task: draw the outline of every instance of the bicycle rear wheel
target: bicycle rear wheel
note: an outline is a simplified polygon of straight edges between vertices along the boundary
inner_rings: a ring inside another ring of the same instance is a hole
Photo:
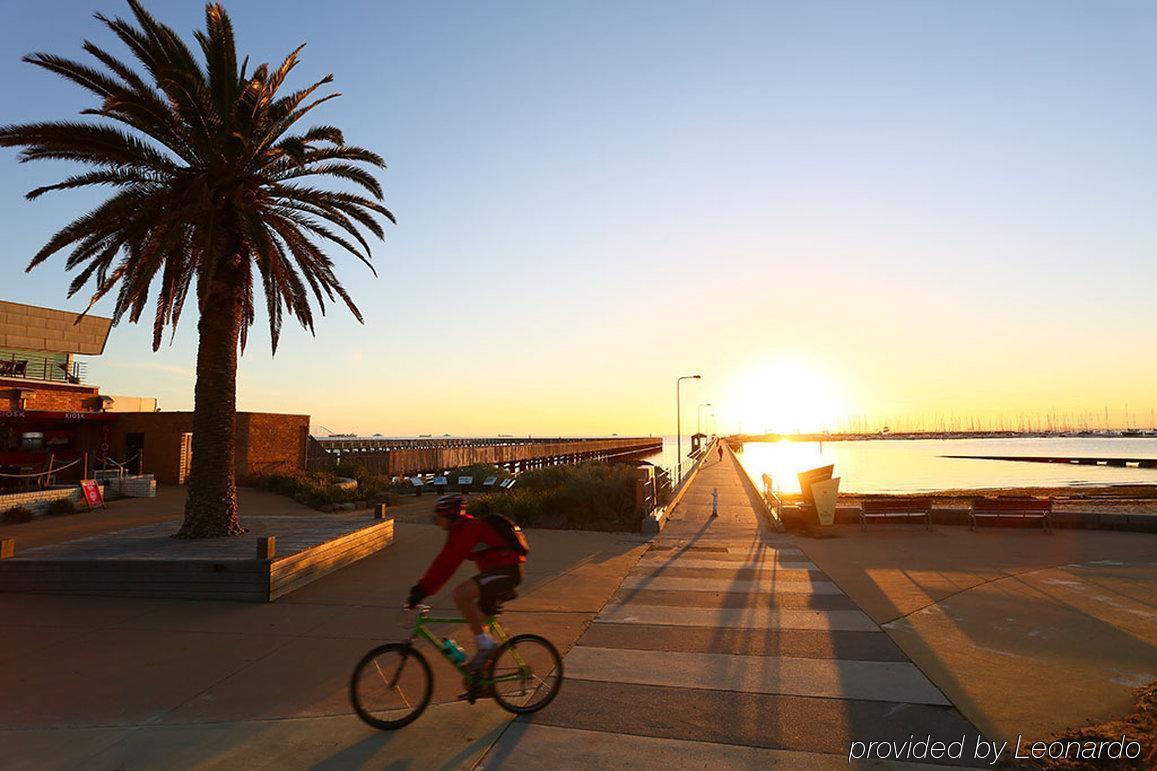
[[[351,702],[358,716],[369,725],[378,729],[391,730],[403,727],[416,720],[429,704],[432,694],[433,678],[430,666],[421,653],[408,644],[392,643],[377,647],[366,654],[356,666],[350,681],[350,694]]]
[[[563,677],[563,666],[559,653],[550,641],[537,635],[526,634],[515,636],[502,645],[491,658],[486,671],[493,697],[500,706],[516,715],[534,712],[548,705],[558,693]]]

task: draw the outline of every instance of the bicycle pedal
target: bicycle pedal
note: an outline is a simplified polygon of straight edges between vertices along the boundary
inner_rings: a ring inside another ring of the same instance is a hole
[[[488,687],[472,687],[457,696],[457,701],[467,701],[471,704],[475,704],[478,699],[493,697],[493,689]]]

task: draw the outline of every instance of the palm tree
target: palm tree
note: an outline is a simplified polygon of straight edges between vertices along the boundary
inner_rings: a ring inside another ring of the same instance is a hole
[[[370,246],[360,229],[384,238],[379,216],[395,221],[383,204],[381,186],[366,166],[385,168],[380,155],[345,143],[340,129],[325,124],[301,130],[298,123],[313,109],[339,94],[316,95],[332,75],[296,92],[281,89],[298,60],[299,46],[276,68],[238,63],[231,22],[221,4],[206,5],[206,29],[195,33],[203,63],[172,29],[156,21],[137,0],[128,0],[135,22],[98,15],[144,69],[140,72],[88,41],[83,49],[97,61],[91,65],[39,52],[24,59],[75,83],[101,98],[100,106],[82,112],[106,120],[39,123],[0,127],[0,147],[21,147],[20,160],[62,159],[88,168],[56,184],[31,190],[29,200],[51,191],[103,184],[115,190],[105,202],[66,225],[31,259],[28,271],[61,250],[68,250],[67,269],[80,269],[69,287],[70,297],[91,281],[95,287],[89,307],[117,287],[113,319],[137,322],[149,303],[151,286],[157,285],[152,348],[158,349],[167,326],[175,332],[190,287],[194,285],[199,315],[191,475],[183,524],[176,537],[201,538],[245,533],[238,520],[234,472],[237,357],[255,317],[254,283],[261,283],[275,353],[285,312],[314,332],[313,300],[322,314],[336,295],[361,322],[361,314],[334,274],[334,265],[318,243],[337,245],[370,266]],[[316,186],[309,177],[337,178],[338,191]]]

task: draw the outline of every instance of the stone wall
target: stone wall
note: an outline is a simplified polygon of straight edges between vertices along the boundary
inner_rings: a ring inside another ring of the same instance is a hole
[[[37,514],[43,514],[53,501],[65,498],[71,499],[78,509],[86,508],[83,493],[79,486],[69,486],[12,494],[0,495],[0,513],[12,508],[21,507],[26,508]],[[103,494],[105,489],[105,485],[100,485]]]
[[[120,495],[126,497],[142,498],[156,496],[156,481],[152,475],[131,475],[120,477],[114,472],[97,471],[94,476],[102,482],[109,495]]]
[[[110,318],[88,315],[81,318],[73,311],[65,311],[4,301],[0,301],[0,347],[34,351],[63,352],[98,355],[103,352],[112,322]]]

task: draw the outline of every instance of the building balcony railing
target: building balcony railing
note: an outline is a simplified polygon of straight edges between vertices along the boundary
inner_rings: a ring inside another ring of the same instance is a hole
[[[80,361],[68,365],[55,358],[25,354],[11,354],[0,358],[0,378],[20,378],[29,380],[78,384],[84,383],[86,378],[86,365]]]

